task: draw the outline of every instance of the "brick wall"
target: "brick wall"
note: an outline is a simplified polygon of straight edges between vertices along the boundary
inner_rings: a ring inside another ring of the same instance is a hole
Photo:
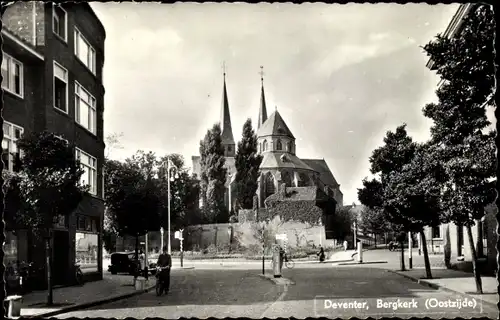
[[[37,6],[33,0],[29,2],[16,2],[6,9],[4,16],[2,18],[2,22],[6,28],[24,41],[29,43],[33,46],[36,46],[36,30],[35,24],[37,13],[42,13],[35,11],[41,7]]]

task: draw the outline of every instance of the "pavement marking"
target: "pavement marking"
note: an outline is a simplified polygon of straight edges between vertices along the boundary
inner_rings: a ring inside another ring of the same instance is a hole
[[[265,314],[269,311],[276,305],[280,302],[283,301],[288,291],[289,284],[285,284],[284,287],[284,289],[280,296],[262,313],[260,317],[261,319],[266,318]]]

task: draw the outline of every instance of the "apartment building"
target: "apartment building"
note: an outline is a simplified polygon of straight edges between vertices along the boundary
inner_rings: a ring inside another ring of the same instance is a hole
[[[75,263],[80,265],[87,281],[102,279],[102,236],[104,208],[103,197],[103,166],[105,145],[103,135],[104,89],[102,80],[103,76],[105,29],[88,2],[71,2],[57,4],[34,1],[30,2],[13,2],[2,14],[3,58],[2,62],[3,116],[4,122],[3,127],[2,156],[6,170],[15,170],[13,161],[19,152],[15,143],[24,133],[48,130],[76,145],[75,153],[85,171],[81,183],[90,185],[90,190],[73,214],[54,223],[53,244],[53,272],[55,284],[65,284],[71,282]],[[44,250],[39,241],[30,234],[29,230],[15,230],[7,233],[5,265],[17,261],[30,261],[44,267]]]
[[[471,261],[471,253],[466,230],[463,226],[458,226],[453,223],[449,223],[434,227],[429,227],[425,229],[428,248],[430,253],[439,254],[443,254],[446,237],[448,231],[451,245],[452,263],[463,261],[466,263]],[[475,226],[472,229],[473,237],[477,252],[479,258],[485,262],[489,270],[497,270],[497,265],[496,258],[497,252],[496,248],[497,236],[496,231],[497,223],[495,215],[498,209],[494,203],[485,208],[486,213],[481,221],[477,221]],[[461,4],[454,16],[442,35],[449,38],[460,37],[464,26],[464,22],[467,16],[475,11],[480,4],[467,3],[469,4]],[[493,103],[493,94],[484,101],[489,119],[493,124],[495,123]],[[427,62],[427,67],[432,70],[435,70],[434,63],[432,59]],[[445,82],[442,78],[437,85],[439,87]]]

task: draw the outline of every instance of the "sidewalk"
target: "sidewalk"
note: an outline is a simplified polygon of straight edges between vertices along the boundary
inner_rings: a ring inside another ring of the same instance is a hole
[[[133,276],[111,275],[103,274],[103,280],[85,283],[83,286],[77,286],[58,288],[53,290],[53,297],[54,305],[49,307],[45,305],[47,300],[47,291],[36,291],[23,296],[21,311],[21,316],[42,316],[46,317],[61,313],[80,309],[124,298],[143,293],[146,290],[136,291],[133,285]],[[154,280],[152,284],[151,277],[147,289],[154,287]]]
[[[498,295],[497,281],[495,277],[482,276],[483,294],[481,295],[475,293],[476,287],[473,274],[446,268],[443,255],[429,255],[429,259],[433,279],[424,279],[426,276],[425,270],[424,255],[418,255],[418,250],[413,250],[412,259],[413,268],[409,271],[409,258],[408,251],[405,249],[405,266],[408,271],[400,271],[400,251],[391,252],[384,249],[376,249],[363,252],[363,262],[370,262],[382,259],[388,262],[384,264],[379,264],[381,268],[387,269],[387,271],[395,273],[426,286],[450,292],[465,294],[488,303],[496,306],[499,300]]]
[[[496,307],[499,300],[498,295],[497,281],[495,277],[482,276],[481,278],[482,282],[483,294],[476,294],[476,286],[473,274],[455,270],[445,269],[437,269],[433,270],[431,269],[433,279],[426,279],[425,269],[420,269],[405,271],[387,270],[389,271],[398,274],[411,280],[430,287],[450,292],[465,294],[487,303],[492,304]]]

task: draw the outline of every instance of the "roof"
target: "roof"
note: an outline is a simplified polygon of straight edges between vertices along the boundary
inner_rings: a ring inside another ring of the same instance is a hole
[[[220,125],[221,127],[221,139],[223,145],[234,145],[235,143],[232,131],[231,119],[230,115],[229,106],[226,87],[225,74],[224,75],[223,94],[222,101],[222,105]]]
[[[314,169],[309,166],[303,161],[296,156],[290,153],[280,152],[264,152],[263,155],[263,159],[259,169],[270,168],[292,168],[308,170],[314,171]]]
[[[261,94],[261,98],[257,125],[259,130],[262,125],[267,119],[267,111],[266,106],[264,88],[263,83],[262,81]]]
[[[290,201],[306,201],[319,200],[319,201],[328,199],[327,195],[319,188],[315,186],[310,186],[306,187],[286,187],[287,195],[286,199]]]
[[[295,138],[288,127],[283,119],[277,110],[272,113],[269,117],[262,125],[258,130],[257,135],[258,137],[271,136],[286,136],[295,139]]]
[[[319,173],[320,173],[320,179],[325,185],[330,186],[339,186],[338,182],[337,182],[332,173],[325,160],[323,159],[303,159],[301,160],[315,171]]]

